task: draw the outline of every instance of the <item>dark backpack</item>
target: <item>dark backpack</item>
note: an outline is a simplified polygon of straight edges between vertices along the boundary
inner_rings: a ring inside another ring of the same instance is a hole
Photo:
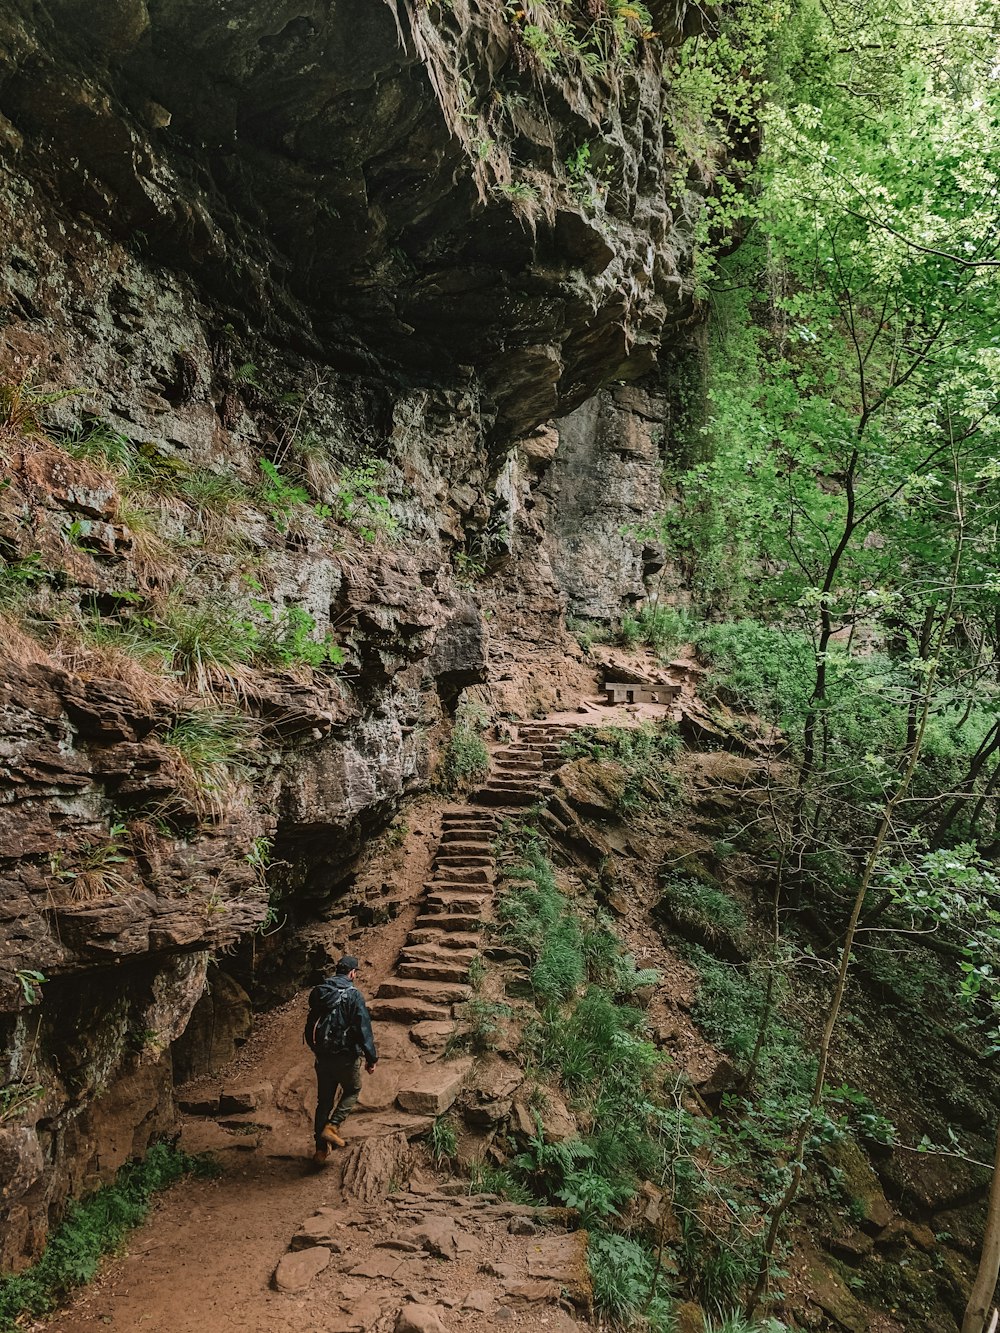
[[[353,990],[327,981],[316,987],[310,997],[310,1008],[305,1040],[316,1055],[327,1056],[346,1055],[355,1053],[357,1045],[354,1033],[354,1017]]]

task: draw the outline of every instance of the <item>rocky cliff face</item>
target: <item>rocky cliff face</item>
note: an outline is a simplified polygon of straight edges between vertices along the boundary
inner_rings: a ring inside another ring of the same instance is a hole
[[[0,14],[0,447],[6,483],[0,491],[3,827],[0,831],[0,1030],[4,1047],[0,1134],[4,1265],[36,1253],[67,1195],[101,1181],[170,1122],[171,1043],[225,993],[238,1037],[246,996],[222,979],[200,1003],[210,959],[276,916],[294,921],[345,883],[365,837],[426,779],[437,734],[466,687],[486,684],[498,708],[530,709],[554,701],[545,665],[572,653],[562,612],[609,618],[638,596],[663,556],[621,530],[655,508],[672,419],[664,369],[687,346],[693,221],[707,182],[679,163],[669,138],[665,51],[684,37],[686,5],[656,7],[657,34],[599,68],[565,49],[552,66],[517,14],[485,0],[438,5],[339,0],[195,5],[182,0],[15,3]],[[541,663],[530,698],[508,667],[527,652]],[[214,753],[191,743],[199,728],[215,735]],[[185,1071],[203,1060],[187,1036]]]

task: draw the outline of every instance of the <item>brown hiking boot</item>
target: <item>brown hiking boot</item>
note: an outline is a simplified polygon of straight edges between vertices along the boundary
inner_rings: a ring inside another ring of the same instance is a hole
[[[317,1167],[322,1167],[327,1164],[329,1156],[329,1148],[325,1146],[321,1148],[317,1148],[312,1155],[311,1162]]]
[[[338,1148],[342,1148],[346,1146],[346,1141],[339,1132],[339,1128],[329,1123],[321,1130],[321,1137],[329,1144]]]

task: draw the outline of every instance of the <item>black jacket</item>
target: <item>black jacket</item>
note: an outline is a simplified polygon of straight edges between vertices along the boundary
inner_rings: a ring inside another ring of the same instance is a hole
[[[367,1064],[375,1064],[377,1057],[370,1017],[362,995],[347,976],[335,975],[314,988],[310,994],[309,1009],[304,1035],[305,1042],[313,1050],[315,1027],[323,1011],[322,994],[325,988],[331,986],[351,992],[345,999],[346,1017],[354,1043],[353,1057],[363,1056]]]

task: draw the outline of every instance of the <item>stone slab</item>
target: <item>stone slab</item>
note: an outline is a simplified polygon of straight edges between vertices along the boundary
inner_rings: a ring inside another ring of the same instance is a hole
[[[277,1290],[288,1293],[303,1291],[329,1263],[331,1258],[331,1250],[321,1245],[313,1247],[290,1252],[281,1259],[273,1275],[273,1285]]]
[[[472,1060],[464,1059],[459,1061],[440,1063],[434,1065],[401,1086],[397,1098],[397,1104],[404,1110],[438,1116],[447,1111],[454,1102],[473,1064]]]

